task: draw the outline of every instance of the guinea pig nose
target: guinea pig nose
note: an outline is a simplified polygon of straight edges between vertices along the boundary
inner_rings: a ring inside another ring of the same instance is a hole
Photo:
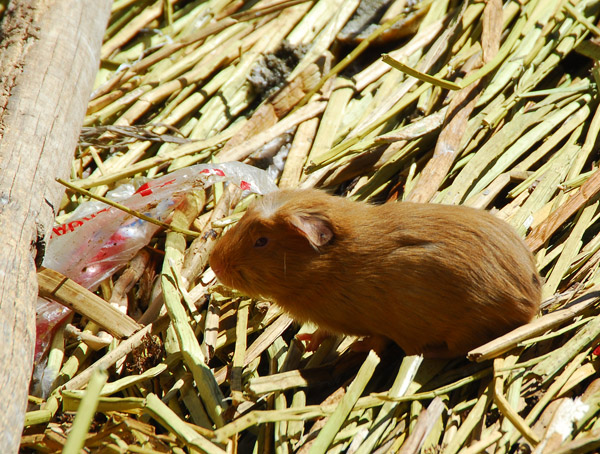
[[[211,255],[209,262],[211,268],[217,277],[220,278],[223,274],[225,272],[226,266],[223,262],[214,255]]]
[[[217,277],[220,277],[222,274],[224,270],[224,267],[220,265],[215,264],[211,264],[211,267],[214,273]]]

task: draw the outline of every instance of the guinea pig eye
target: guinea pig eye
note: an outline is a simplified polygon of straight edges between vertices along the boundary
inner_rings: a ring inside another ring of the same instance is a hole
[[[268,243],[268,239],[265,237],[261,237],[257,239],[254,245],[254,247],[260,248],[258,247],[263,247]]]

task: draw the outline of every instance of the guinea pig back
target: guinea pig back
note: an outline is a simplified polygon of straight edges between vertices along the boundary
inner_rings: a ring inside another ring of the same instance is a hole
[[[531,320],[538,310],[541,296],[541,282],[531,253],[509,225],[485,211],[459,206],[397,202],[377,206],[329,195],[319,190],[282,190],[267,195],[250,206],[238,224],[225,233],[216,245],[210,257],[210,265],[221,282],[253,297],[273,300],[299,321],[313,321],[323,330],[335,333],[384,337],[393,340],[408,354],[423,354],[434,357],[451,357],[464,354],[473,348]]]

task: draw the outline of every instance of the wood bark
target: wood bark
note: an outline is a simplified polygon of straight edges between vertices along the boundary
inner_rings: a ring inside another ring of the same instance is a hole
[[[98,64],[103,34],[110,14],[111,0],[13,0],[8,6],[0,27],[0,149],[0,335],[0,397],[3,409],[0,413],[0,453],[17,452],[25,415],[35,342],[35,305],[37,298],[37,288],[35,260],[41,261],[46,237],[50,229],[64,189],[54,179],[68,175]]]

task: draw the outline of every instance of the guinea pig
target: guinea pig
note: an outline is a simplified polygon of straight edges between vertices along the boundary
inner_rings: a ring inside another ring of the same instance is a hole
[[[268,194],[252,204],[238,223],[223,235],[210,255],[210,266],[222,283],[252,297],[273,300],[299,322],[311,321],[326,333],[365,336],[395,341],[408,355],[422,354],[426,357],[449,358],[466,354],[469,350],[530,321],[538,310],[541,297],[541,281],[531,253],[511,226],[487,212],[463,206],[394,202],[376,205],[353,201],[311,189],[307,190],[281,190]]]

